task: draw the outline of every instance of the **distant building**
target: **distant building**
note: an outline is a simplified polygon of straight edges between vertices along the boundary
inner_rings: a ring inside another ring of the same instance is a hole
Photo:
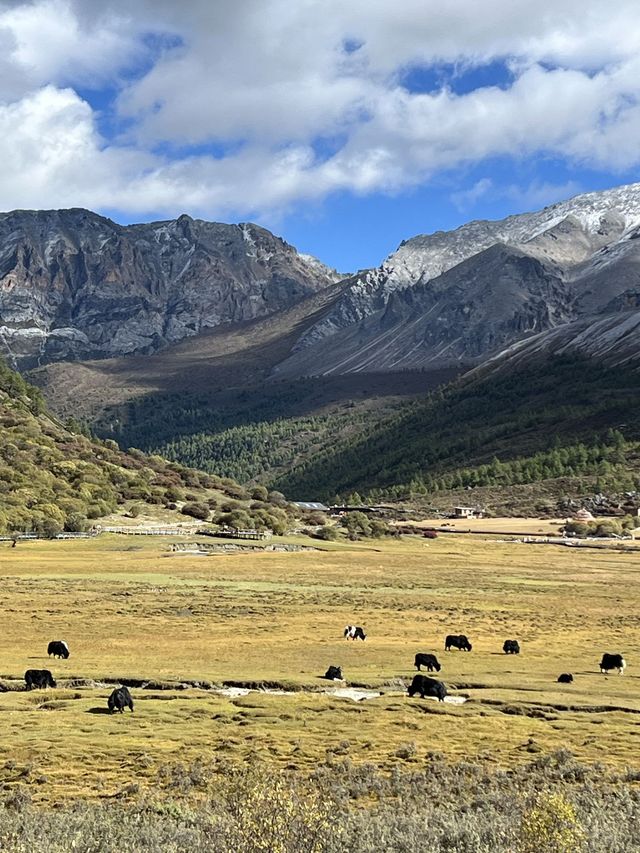
[[[593,521],[594,517],[591,512],[584,508],[582,508],[577,511],[573,514],[573,519],[577,521],[586,522]]]
[[[334,505],[329,508],[329,513],[333,516],[335,515],[340,516],[350,512],[360,512],[368,515],[377,514],[381,514],[384,512],[384,508],[375,506],[363,505]]]
[[[479,509],[470,507],[457,506],[453,508],[453,515],[450,517],[463,519],[464,518],[468,519],[475,518],[483,518],[483,511]]]
[[[317,511],[328,512],[330,508],[320,502],[315,502],[293,501],[292,503],[300,509],[310,511]]]

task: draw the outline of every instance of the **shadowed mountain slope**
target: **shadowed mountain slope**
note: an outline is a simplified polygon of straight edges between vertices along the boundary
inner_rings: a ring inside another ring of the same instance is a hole
[[[282,476],[275,482],[293,497],[301,495],[325,498],[338,492],[381,490],[388,496],[409,494],[413,484],[433,483],[460,472],[491,464],[494,459],[505,461],[530,458],[536,454],[579,443],[590,445],[611,430],[618,430],[628,439],[639,440],[640,430],[634,415],[640,405],[640,373],[631,367],[607,367],[576,352],[517,364],[486,376],[480,368],[383,422],[375,425],[354,440],[337,443],[325,452]],[[480,485],[472,473],[465,478],[458,477],[457,486]]]

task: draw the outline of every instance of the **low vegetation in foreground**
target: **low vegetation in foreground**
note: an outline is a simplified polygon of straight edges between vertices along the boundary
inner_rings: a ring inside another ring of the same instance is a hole
[[[162,769],[154,795],[132,801],[132,786],[122,788],[119,801],[107,804],[79,803],[52,812],[33,807],[25,790],[17,789],[0,805],[0,847],[8,852],[34,850],[56,853],[68,850],[167,853],[189,850],[241,853],[372,853],[415,850],[440,853],[635,853],[640,822],[640,800],[635,773],[617,773],[580,764],[564,750],[507,772],[471,761],[451,765],[434,752],[424,763],[387,775],[371,764],[357,767],[346,759],[323,763],[308,777],[282,771],[275,773],[257,761],[245,767],[206,766],[203,762]]]

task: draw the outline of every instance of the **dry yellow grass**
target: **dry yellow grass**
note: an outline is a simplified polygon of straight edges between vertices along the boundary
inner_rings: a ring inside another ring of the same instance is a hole
[[[406,761],[402,747],[413,742],[418,763],[432,750],[456,758],[479,755],[506,766],[530,758],[533,751],[568,747],[583,759],[626,765],[638,760],[640,732],[640,560],[637,555],[450,537],[342,546],[314,552],[204,557],[169,553],[167,541],[104,536],[92,541],[22,543],[15,549],[0,545],[0,611],[3,615],[0,678],[19,679],[27,668],[51,668],[60,685],[56,691],[0,693],[0,783],[32,782],[35,795],[45,800],[113,794],[129,781],[152,785],[161,766],[198,757],[243,759],[254,753],[285,766],[309,769],[329,754],[389,767]],[[111,716],[103,713],[110,688],[68,687],[73,678],[224,682],[268,681],[303,690],[291,695],[252,694],[234,699],[197,689],[133,690],[136,713]],[[442,679],[471,698],[463,707],[407,698],[400,685],[411,680],[416,651],[435,651],[443,664]],[[341,665],[348,682],[383,689],[382,697],[358,703],[313,692],[328,687],[320,677],[330,663]],[[603,651],[625,653],[628,675],[603,677],[596,666]],[[449,633],[467,632],[474,646],[472,653],[442,652],[444,636]],[[64,638],[72,649],[68,662],[46,658],[47,641]],[[367,627],[367,642],[349,643],[342,638],[343,625],[354,621]],[[504,638],[518,638],[523,652],[518,658],[500,653]],[[561,671],[574,672],[574,685],[556,684]]]
[[[551,519],[532,517],[525,518],[509,517],[491,517],[493,518],[453,519],[444,519],[440,518],[426,519],[419,522],[405,522],[416,527],[430,528],[449,527],[451,531],[468,532],[503,533],[511,535],[530,535],[534,534],[553,535],[559,535],[561,527],[565,524],[567,519]]]

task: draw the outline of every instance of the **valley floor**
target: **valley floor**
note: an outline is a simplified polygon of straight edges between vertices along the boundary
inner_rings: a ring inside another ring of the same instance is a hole
[[[327,759],[341,757],[382,769],[422,767],[429,754],[440,753],[453,760],[472,758],[505,768],[566,746],[581,760],[623,768],[640,760],[640,559],[634,553],[578,551],[458,536],[325,546],[327,550],[222,556],[171,553],[169,540],[140,541],[131,537],[105,536],[89,541],[0,544],[0,608],[4,627],[0,655],[0,680],[13,689],[0,695],[0,783],[9,788],[26,784],[36,801],[55,802],[74,797],[111,797],[133,784],[140,791],[154,787],[169,767],[199,759],[241,761],[255,755],[277,766],[308,771]],[[443,665],[440,675],[454,695],[469,697],[464,706],[406,697],[406,686],[414,675],[413,657],[416,652],[435,652]],[[320,677],[330,664],[341,665],[348,685],[382,691],[382,696],[358,702],[321,693],[331,686]],[[110,681],[120,679],[157,684],[132,688],[136,713],[110,716],[105,711]],[[292,693],[225,696],[186,683],[268,684]],[[59,684],[56,690],[23,692],[19,681],[28,668],[51,668]],[[599,674],[598,663],[604,651],[624,653],[628,666],[625,676]],[[447,633],[467,633],[474,646],[472,653],[442,651]],[[69,661],[48,659],[45,648],[51,639],[66,639],[72,652]],[[363,624],[369,634],[366,643],[344,641],[341,631],[347,623]],[[506,638],[519,639],[521,655],[505,656],[500,649]],[[574,685],[556,684],[559,672],[573,672]]]

